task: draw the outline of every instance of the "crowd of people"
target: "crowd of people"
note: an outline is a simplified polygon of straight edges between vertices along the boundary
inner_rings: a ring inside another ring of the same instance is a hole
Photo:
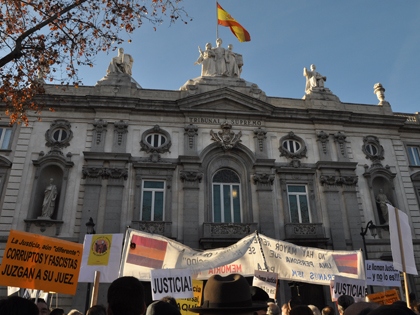
[[[203,290],[203,301],[201,306],[188,309],[194,313],[208,315],[302,315],[392,315],[396,314],[407,315],[420,315],[415,300],[411,301],[411,309],[402,301],[397,301],[390,305],[381,305],[370,302],[355,302],[351,296],[344,295],[339,297],[335,307],[328,305],[321,309],[313,305],[305,305],[299,297],[295,297],[280,306],[261,288],[249,285],[247,281],[242,275],[232,274],[227,276],[215,275],[209,278]],[[86,315],[181,315],[179,306],[174,298],[169,296],[153,302],[146,306],[145,290],[140,280],[134,277],[121,277],[112,282],[107,293],[107,306],[95,305],[87,310]],[[74,309],[67,313],[61,308],[50,309],[43,299],[31,300],[16,296],[12,296],[0,301],[0,315],[84,315],[84,313]]]

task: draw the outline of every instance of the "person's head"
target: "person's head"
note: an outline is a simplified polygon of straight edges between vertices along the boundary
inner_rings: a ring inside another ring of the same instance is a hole
[[[233,50],[233,46],[234,45],[230,44],[226,47],[231,51]]]
[[[102,305],[95,305],[91,307],[90,307],[86,313],[86,315],[106,315],[106,308]]]
[[[255,286],[251,286],[250,289],[252,301],[255,302],[263,304],[267,303],[269,296],[266,291],[259,287]],[[256,311],[254,315],[262,315],[266,314],[266,309],[262,309],[264,310],[260,310]]]
[[[222,39],[221,38],[217,38],[216,41],[217,47],[220,47],[222,44]]]
[[[144,314],[145,310],[145,296],[144,289],[142,284],[137,278],[129,276],[125,276],[117,279],[112,282],[108,290],[107,295],[107,300],[108,304],[107,313],[109,315],[140,315]]]
[[[65,315],[65,313],[64,309],[60,308],[57,308],[53,309],[50,313],[50,315]]]
[[[297,305],[291,309],[289,314],[292,315],[313,315],[313,313],[311,309],[306,305]]]
[[[250,314],[250,315],[259,310],[264,310],[268,307],[266,303],[261,303],[253,302],[250,287],[246,279],[241,274],[231,274],[226,276],[214,275],[209,278],[204,288],[203,297],[203,302],[201,307],[194,307],[189,309],[189,311],[206,315],[217,314]]]
[[[205,48],[207,49],[205,50],[210,50],[212,47],[211,43],[206,43]]]
[[[313,63],[312,65],[311,63],[310,68],[312,71],[316,70],[316,67]]]
[[[354,303],[347,307],[344,312],[344,315],[366,315],[372,311],[379,307],[379,304],[371,302],[359,301],[361,302]]]
[[[282,310],[282,315],[289,315],[290,310],[290,306],[289,303],[285,303],[282,305],[281,312]]]
[[[48,305],[44,299],[40,298],[37,299],[33,298],[31,300],[34,304],[36,301],[36,304],[38,308],[39,311],[39,315],[50,315],[50,310],[48,306]]]
[[[119,48],[118,51],[118,55],[120,55],[124,54],[124,49],[123,48]]]
[[[322,314],[323,315],[335,315],[335,311],[333,307],[329,306],[327,306],[323,308],[321,312]]]
[[[312,310],[313,314],[314,315],[321,315],[321,313],[318,308],[314,305],[308,305],[308,307]]]
[[[178,305],[175,298],[171,296],[166,296],[160,299],[160,300],[164,302],[168,303],[178,308]]]
[[[76,309],[72,309],[67,315],[83,315],[83,313]]]
[[[267,310],[266,314],[269,315],[280,315],[281,312],[279,306],[272,302],[268,302],[270,303],[267,303]]]
[[[36,315],[41,314],[39,311],[37,306],[31,301],[27,299],[20,297],[16,296],[12,296],[0,301],[0,315]]]
[[[181,315],[180,311],[179,311],[178,307],[172,305],[172,304],[159,300],[161,301],[156,301],[152,303],[148,306],[146,311],[146,315]]]
[[[340,314],[343,314],[346,309],[355,302],[353,297],[348,295],[342,295],[337,298],[338,309]]]

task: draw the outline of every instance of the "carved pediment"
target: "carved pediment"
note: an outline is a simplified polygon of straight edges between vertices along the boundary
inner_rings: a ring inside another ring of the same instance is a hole
[[[226,113],[232,112],[244,114],[260,115],[265,116],[270,116],[275,107],[265,102],[231,89],[227,88],[223,88],[218,90],[208,92],[188,97],[178,101],[179,106],[182,111],[212,112],[216,111]]]

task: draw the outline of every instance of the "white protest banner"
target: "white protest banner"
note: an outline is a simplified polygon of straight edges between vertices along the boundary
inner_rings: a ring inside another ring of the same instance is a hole
[[[348,295],[353,297],[356,302],[361,301],[365,301],[367,292],[366,282],[365,280],[348,278],[344,277],[336,276],[330,283],[332,301],[337,301],[338,297],[342,295]]]
[[[269,296],[270,298],[275,299],[276,299],[277,280],[278,274],[276,273],[261,271],[256,270],[254,275],[253,282],[253,286],[255,286],[259,287],[265,291]]]
[[[394,267],[399,271],[403,271],[409,274],[418,275],[414,257],[413,242],[412,238],[411,229],[408,218],[407,214],[400,210],[388,204],[387,203],[388,208],[389,222],[389,227],[391,247],[393,262]],[[397,213],[398,215],[398,219],[399,225],[397,225]],[[404,257],[401,256],[403,251]]]
[[[279,279],[325,285],[329,285],[331,280],[333,280],[335,275],[357,279],[365,279],[365,274],[362,253],[360,250],[352,251],[336,251],[314,248],[298,246],[287,242],[277,240],[258,234],[244,255],[239,259],[228,265],[200,272],[197,277],[200,279],[206,279],[214,274],[226,274],[234,272],[238,272],[245,276],[252,276],[255,270],[262,270],[277,273]],[[265,261],[261,254],[261,249],[264,251]]]
[[[401,287],[400,271],[394,269],[393,262],[381,261],[366,260],[365,264],[366,264],[366,285],[380,286],[397,287]]]
[[[192,283],[191,270],[187,269],[156,269],[151,271],[151,278],[152,300],[158,300],[166,296],[170,296],[175,298],[193,298],[193,287]]]
[[[187,268],[194,274],[204,270],[214,269],[231,263],[244,255],[256,236],[255,233],[249,235],[232,245],[225,248],[215,249],[203,251],[196,251],[187,246],[160,235],[146,233],[131,229],[127,229],[120,271],[120,276],[133,276],[141,280],[150,281],[150,271],[154,269],[163,269],[176,268],[180,269]],[[239,270],[231,269],[229,273],[241,273]]]
[[[82,263],[79,275],[79,282],[93,282],[95,273],[95,271],[99,271],[101,273],[100,282],[105,283],[110,283],[118,278],[121,258],[121,254],[124,234],[89,234],[85,236],[83,247]]]
[[[280,279],[325,285],[329,285],[335,275],[358,279],[365,279],[365,273],[361,250],[351,251],[335,251],[299,246],[267,237],[263,235],[254,233],[247,236],[229,247],[202,251],[196,251],[184,245],[162,236],[128,229],[124,249],[120,271],[120,276],[133,276],[146,281],[150,281],[150,271],[154,269],[181,268],[188,268],[192,271],[194,279],[205,280],[215,274],[225,275],[233,273],[238,273],[247,277],[253,276],[255,270],[267,271],[277,273]],[[261,248],[264,254],[265,260],[261,252]]]

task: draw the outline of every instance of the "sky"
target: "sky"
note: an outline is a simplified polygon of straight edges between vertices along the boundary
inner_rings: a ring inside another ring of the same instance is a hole
[[[380,82],[385,89],[385,98],[390,104],[394,112],[412,113],[420,112],[420,101],[416,98],[420,88],[420,0],[321,0],[219,0],[219,4],[251,34],[251,42],[240,43],[228,28],[221,26],[217,27],[216,0],[183,0],[181,4],[192,20],[185,24],[180,21],[170,24],[168,19],[154,30],[154,25],[146,23],[131,36],[132,43],[125,43],[120,46],[134,58],[133,77],[144,89],[177,90],[187,81],[200,76],[202,66],[193,64],[199,56],[198,45],[203,49],[208,41],[215,47],[217,30],[225,48],[233,43],[233,51],[243,55],[244,64],[241,76],[244,80],[257,84],[269,97],[303,98],[305,82],[302,68],[315,64],[318,72],[327,77],[325,84],[342,102],[377,105],[379,101],[373,91],[374,84]],[[84,85],[93,85],[105,75],[109,62],[118,53],[110,52],[98,54],[93,68],[79,68],[79,75]]]

